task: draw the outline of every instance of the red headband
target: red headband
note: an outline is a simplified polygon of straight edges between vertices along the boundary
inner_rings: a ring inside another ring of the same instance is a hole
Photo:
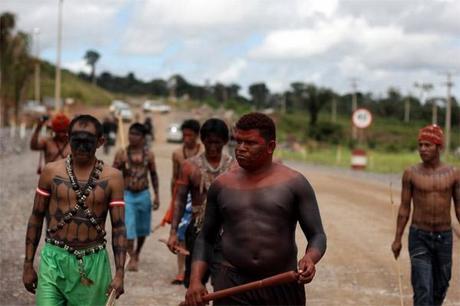
[[[52,120],[51,122],[51,126],[54,132],[59,133],[63,132],[67,132],[70,122],[69,118],[63,114],[57,114]]]
[[[434,124],[433,125],[429,125],[419,130],[418,141],[426,141],[439,145],[443,146],[443,139],[444,137],[442,129],[438,126]]]

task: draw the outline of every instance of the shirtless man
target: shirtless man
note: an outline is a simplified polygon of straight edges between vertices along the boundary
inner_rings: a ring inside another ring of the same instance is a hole
[[[411,201],[413,206],[412,221],[409,233],[409,251],[411,262],[411,280],[413,288],[414,305],[441,305],[446,295],[451,276],[452,264],[452,239],[451,216],[451,202],[454,202],[456,217],[460,222],[460,170],[440,162],[440,154],[443,147],[443,133],[440,127],[432,124],[421,129],[418,136],[419,152],[422,162],[405,170],[402,179],[402,186],[401,203],[397,220],[396,233],[392,248],[395,258],[399,256],[402,246],[401,239],[406,225],[411,214]]]
[[[150,235],[151,231],[151,212],[152,208],[156,211],[159,207],[159,187],[154,154],[145,145],[145,139],[146,131],[144,125],[139,123],[133,123],[129,129],[129,144],[127,148],[119,150],[115,157],[113,165],[116,168],[121,170],[123,174],[125,187],[124,196],[126,204],[125,214],[128,244],[128,252],[130,259],[126,270],[133,271],[138,271],[139,256],[146,237]],[[155,196],[152,204],[149,188],[148,174],[150,174]],[[134,246],[135,239],[137,239],[136,249]]]
[[[95,155],[96,149],[103,145],[102,127],[98,120],[89,115],[82,115],[73,119],[69,128],[71,153],[68,157],[46,165],[40,177],[36,191],[32,213],[27,226],[23,281],[25,288],[30,292],[36,294],[36,305],[105,305],[109,293],[114,289],[117,298],[124,292],[123,285],[126,244],[124,220],[123,179],[120,172],[97,159]],[[112,280],[108,255],[106,250],[105,223],[109,212],[112,224],[112,241],[115,264],[115,276]],[[44,217],[46,220],[46,243],[40,254],[40,266],[38,278],[33,263],[35,255],[40,239]]]
[[[171,187],[172,197],[174,200],[175,182],[179,179],[182,163],[187,159],[197,155],[203,151],[203,146],[198,141],[200,127],[200,123],[196,120],[190,119],[183,122],[181,126],[181,129],[183,137],[183,145],[172,153],[172,161],[173,167],[172,172]],[[181,247],[186,248],[185,243],[185,232],[190,222],[192,215],[191,208],[192,208],[190,192],[187,196],[187,201],[184,213],[179,223],[177,233],[178,243]],[[184,280],[185,262],[185,256],[181,254],[177,254],[178,273],[174,280],[170,283],[177,285],[182,284]]]
[[[64,158],[70,154],[70,149],[68,137],[68,128],[70,120],[63,114],[58,114],[51,120],[51,127],[54,133],[54,137],[39,138],[39,133],[46,121],[46,117],[41,117],[33,134],[31,139],[30,146],[31,150],[44,151],[44,156],[45,164]],[[40,168],[39,172],[42,170]]]
[[[201,140],[205,148],[205,152],[186,160],[183,164],[179,180],[177,182],[177,192],[176,196],[175,209],[168,242],[168,246],[173,253],[177,245],[177,232],[179,222],[184,214],[187,198],[187,194],[191,192],[192,206],[192,220],[186,231],[185,238],[186,246],[190,253],[192,254],[196,238],[202,226],[208,189],[217,176],[226,171],[232,163],[232,158],[222,151],[224,145],[228,142],[229,132],[225,122],[219,119],[212,118],[206,121],[201,128],[200,133]],[[190,278],[191,266],[191,256],[187,256],[186,261],[184,285],[188,287]],[[203,275],[202,280],[205,284],[209,275]],[[218,255],[216,255],[213,262],[218,261]],[[215,271],[211,268],[211,275]],[[213,281],[213,274],[210,279]]]
[[[202,296],[208,292],[200,281],[208,267],[213,248],[218,237],[219,229],[223,228],[222,241],[222,265],[213,289],[221,290],[285,272],[298,269],[299,275],[298,282],[285,284],[256,290],[215,301],[213,305],[306,305],[304,284],[311,282],[315,274],[315,265],[322,257],[326,249],[326,238],[323,228],[314,190],[303,175],[281,164],[272,162],[272,157],[276,144],[276,132],[274,122],[267,116],[260,113],[249,113],[240,118],[236,125],[235,138],[237,144],[235,153],[238,164],[216,179],[209,190],[204,225],[195,245],[190,286],[186,295],[187,305],[203,305]],[[309,243],[302,258],[297,263],[297,247],[295,241],[295,233],[298,221]]]

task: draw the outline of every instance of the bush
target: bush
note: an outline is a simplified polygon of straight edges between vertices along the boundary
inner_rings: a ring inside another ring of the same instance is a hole
[[[318,141],[322,141],[327,142],[334,144],[338,144],[343,140],[344,134],[343,129],[341,125],[329,122],[319,122],[314,126],[310,126],[308,132],[308,136]]]

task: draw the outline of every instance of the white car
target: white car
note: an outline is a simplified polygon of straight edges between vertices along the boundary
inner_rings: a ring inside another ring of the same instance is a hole
[[[126,102],[119,100],[113,100],[109,109],[111,113],[116,113],[120,112],[120,110],[124,109],[128,109],[130,108],[128,104]]]
[[[143,107],[143,111],[146,112],[166,113],[168,113],[171,111],[171,107],[170,106],[159,102],[147,100],[147,101],[144,102]]]
[[[47,110],[45,106],[34,100],[29,100],[23,105],[22,109],[24,113],[36,114],[43,115],[47,113]]]
[[[132,110],[129,108],[123,108],[118,111],[118,116],[120,116],[123,121],[128,121],[128,122],[133,120],[134,119],[134,115]]]
[[[183,137],[181,129],[181,124],[177,123],[173,123],[171,124],[170,124],[167,130],[167,134],[166,138],[168,142],[182,142],[183,139],[181,138]]]

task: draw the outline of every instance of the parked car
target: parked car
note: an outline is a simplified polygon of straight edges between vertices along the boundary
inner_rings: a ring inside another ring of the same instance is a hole
[[[169,125],[167,130],[167,134],[166,138],[168,142],[182,142],[182,137],[181,124],[177,123],[173,123]]]
[[[23,105],[22,109],[23,113],[25,113],[33,115],[43,115],[47,113],[47,111],[46,107],[39,102],[34,100],[29,100]]]
[[[143,111],[146,112],[166,113],[168,113],[171,111],[171,107],[168,105],[164,104],[160,102],[148,100],[144,102],[143,107]]]
[[[123,108],[118,111],[118,116],[120,116],[123,121],[127,121],[128,122],[133,120],[134,119],[134,115],[132,110],[129,108]]]
[[[121,111],[119,110],[126,109],[130,109],[130,107],[126,102],[119,100],[113,100],[109,109],[111,113],[117,113]]]

